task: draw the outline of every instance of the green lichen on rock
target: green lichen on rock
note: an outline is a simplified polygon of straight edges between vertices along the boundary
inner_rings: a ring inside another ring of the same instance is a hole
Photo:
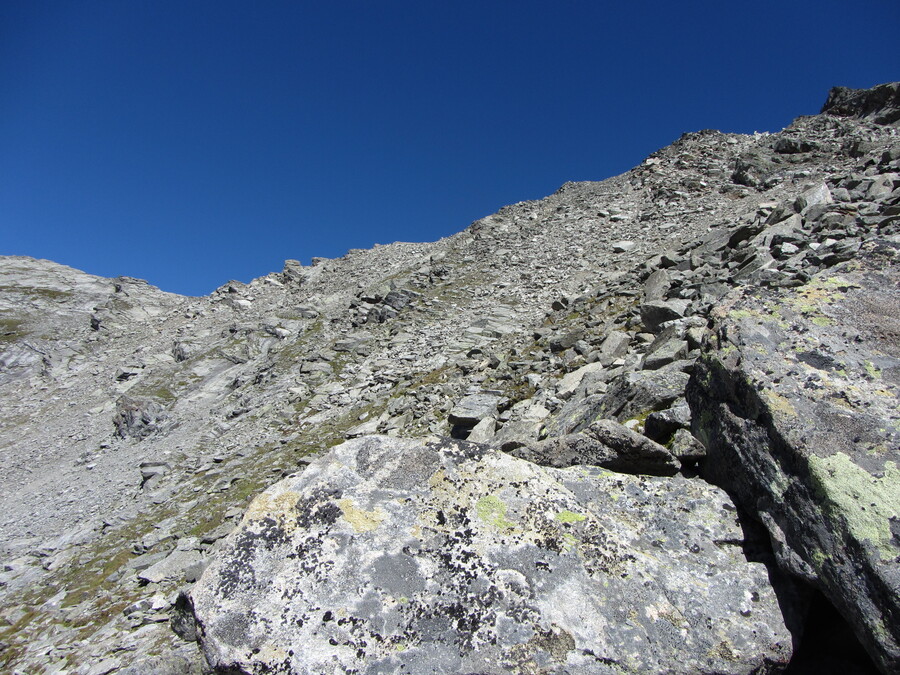
[[[762,395],[766,401],[771,411],[778,413],[781,417],[797,417],[797,412],[789,399],[771,390],[763,390]]]
[[[569,510],[562,510],[555,515],[555,520],[563,524],[580,522],[586,519],[586,516]]]
[[[507,508],[505,503],[495,495],[487,495],[480,498],[476,505],[476,511],[479,519],[499,529],[508,529],[513,527],[513,523],[505,519]]]
[[[896,557],[898,552],[891,533],[889,519],[900,513],[900,471],[894,462],[886,461],[883,477],[876,477],[855,463],[845,453],[838,453],[825,459],[814,455],[809,457],[809,466],[814,483],[824,500],[827,511],[832,518],[841,521],[855,538],[861,541],[868,540],[877,548],[883,559]]]
[[[881,371],[871,360],[865,360],[864,367],[867,373],[874,379],[881,379],[882,375]]]

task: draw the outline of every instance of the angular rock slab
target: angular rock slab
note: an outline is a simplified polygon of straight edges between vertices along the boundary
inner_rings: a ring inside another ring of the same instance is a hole
[[[680,467],[674,456],[663,446],[611,420],[598,420],[590,425],[585,431],[547,439],[504,451],[515,456],[545,466],[560,468],[577,465],[588,465],[597,466],[620,473],[671,476],[677,474]]]
[[[707,346],[688,387],[694,434],[707,445],[706,475],[711,481],[726,488],[744,508],[755,514],[768,529],[780,566],[818,586],[848,621],[884,673],[900,673],[900,244],[877,239],[866,244],[856,259],[825,271],[801,287],[737,298],[717,309],[716,339]]]
[[[201,645],[210,664],[220,673],[747,673],[790,659],[791,643],[763,565],[746,561],[741,552],[742,533],[726,493],[700,481],[627,476],[584,467],[548,470],[476,444],[456,441],[428,444],[377,435],[348,441],[310,465],[303,474],[283,480],[260,495],[191,593]]]

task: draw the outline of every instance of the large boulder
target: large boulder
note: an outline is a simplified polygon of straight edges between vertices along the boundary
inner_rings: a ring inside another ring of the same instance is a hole
[[[706,476],[724,487],[767,527],[782,567],[819,587],[854,628],[861,641],[884,672],[900,673],[900,354],[900,244],[875,240],[864,245],[856,259],[814,277],[809,283],[791,290],[753,292],[718,309],[713,339],[697,365],[688,389],[694,434],[707,446]]]
[[[764,565],[746,560],[741,546],[746,543],[732,503],[724,491],[697,480],[621,475],[590,467],[547,469],[482,446],[460,441],[428,443],[373,435],[346,442],[310,465],[304,473],[281,481],[258,497],[191,593],[200,643],[211,666],[217,673],[649,673],[763,673],[790,660],[792,646]]]

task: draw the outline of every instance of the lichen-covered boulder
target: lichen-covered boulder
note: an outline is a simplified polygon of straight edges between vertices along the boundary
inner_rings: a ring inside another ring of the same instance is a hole
[[[755,514],[768,530],[781,566],[819,587],[854,628],[859,638],[885,673],[900,673],[900,244],[878,239],[865,244],[856,259],[821,273],[799,288],[770,291],[757,290],[720,307],[714,333],[688,387],[694,433],[707,445],[706,476],[728,490],[744,508]]]
[[[191,593],[199,638],[209,663],[217,673],[757,673],[790,660],[792,644],[763,564],[748,562],[742,552],[744,537],[726,493],[699,480],[631,476],[580,466],[563,469],[544,468],[474,443],[450,441],[428,444],[378,435],[348,441],[311,464],[301,475],[285,479],[259,496]]]

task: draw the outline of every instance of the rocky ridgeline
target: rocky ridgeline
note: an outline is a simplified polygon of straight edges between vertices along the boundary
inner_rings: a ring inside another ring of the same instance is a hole
[[[307,266],[288,260],[283,271],[243,284],[232,281],[203,299],[166,294],[137,279],[100,279],[48,261],[0,258],[0,664],[11,673],[590,673],[897,672],[900,668],[900,404],[900,105],[894,84],[863,91],[834,89],[821,115],[799,119],[778,134],[689,133],[627,173],[598,183],[569,183],[546,199],[509,206],[438,243],[378,246]]]

